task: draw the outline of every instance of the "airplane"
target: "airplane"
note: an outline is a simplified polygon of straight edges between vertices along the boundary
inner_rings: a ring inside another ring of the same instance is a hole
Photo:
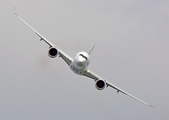
[[[68,65],[71,70],[76,74],[85,76],[90,78],[94,80],[95,82],[95,86],[98,90],[102,90],[106,87],[111,87],[118,91],[117,92],[117,93],[121,92],[122,93],[129,96],[134,99],[148,106],[153,107],[153,106],[143,101],[132,95],[128,93],[111,83],[101,77],[90,70],[88,68],[90,61],[90,56],[89,56],[92,51],[93,50],[95,46],[93,47],[89,53],[83,51],[79,52],[76,54],[74,59],[73,59],[56,46],[49,41],[39,33],[27,23],[16,13],[14,14],[26,25],[37,35],[40,37],[40,41],[44,41],[45,43],[49,45],[49,49],[48,53],[49,57],[54,58],[58,56],[62,58]]]

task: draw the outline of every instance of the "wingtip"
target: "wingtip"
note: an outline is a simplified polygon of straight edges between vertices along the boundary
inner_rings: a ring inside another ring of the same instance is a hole
[[[149,105],[147,106],[153,107],[155,106]]]
[[[18,17],[17,13],[15,11],[16,7],[14,7],[14,14]]]
[[[154,107],[153,108],[158,106],[159,105],[152,106],[154,105],[149,105],[150,107]]]
[[[17,13],[14,14],[18,17]]]

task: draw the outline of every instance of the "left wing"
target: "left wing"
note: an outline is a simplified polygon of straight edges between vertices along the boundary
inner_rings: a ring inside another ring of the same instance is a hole
[[[36,33],[34,34],[37,34],[40,38],[40,40],[42,40],[49,45],[49,48],[55,47],[59,50],[59,54],[58,52],[60,58],[61,57],[69,66],[71,64],[72,60],[72,58],[70,57],[65,53],[53,44],[44,37],[33,28],[20,17],[15,13],[16,16],[26,25],[33,31]]]
[[[153,107],[153,106],[145,102],[130,94],[121,89],[107,81],[105,81],[108,88],[108,86],[109,86],[117,90],[117,93],[120,92],[131,97],[140,102],[148,106]],[[103,79],[101,77],[89,70],[86,70],[83,75],[90,78],[94,79],[96,81],[99,79]]]

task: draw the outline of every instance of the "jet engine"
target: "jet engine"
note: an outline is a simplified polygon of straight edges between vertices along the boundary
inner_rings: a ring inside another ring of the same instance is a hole
[[[52,58],[58,57],[57,56],[59,52],[56,48],[53,47],[49,49],[48,54],[48,55]]]
[[[105,88],[106,84],[107,83],[103,80],[100,80],[100,79],[96,81],[95,86],[98,90],[103,90]]]

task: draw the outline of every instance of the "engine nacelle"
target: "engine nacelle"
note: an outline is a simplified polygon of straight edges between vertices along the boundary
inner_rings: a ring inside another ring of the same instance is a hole
[[[98,90],[103,90],[105,88],[106,84],[107,83],[103,80],[100,80],[100,79],[96,81],[95,86]]]
[[[49,49],[48,54],[48,55],[52,58],[58,57],[57,56],[59,52],[56,48],[53,47]]]

